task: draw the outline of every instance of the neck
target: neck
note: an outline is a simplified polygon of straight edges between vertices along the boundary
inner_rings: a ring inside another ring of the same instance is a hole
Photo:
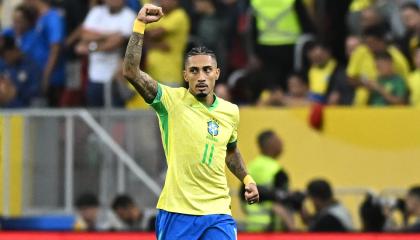
[[[214,102],[216,97],[215,96],[213,92],[212,92],[207,95],[208,96],[203,97],[199,97],[195,96],[196,99],[200,102],[208,107],[210,107]]]
[[[109,7],[109,10],[111,14],[113,14],[117,13],[121,11],[123,7],[112,7],[114,8]]]

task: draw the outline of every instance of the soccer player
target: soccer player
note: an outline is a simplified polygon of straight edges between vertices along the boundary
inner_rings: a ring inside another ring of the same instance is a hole
[[[145,24],[158,21],[163,15],[161,8],[150,4],[145,4],[137,16],[126,52],[123,69],[124,76],[135,88],[138,92],[156,111],[159,119],[164,149],[168,165],[168,170],[164,187],[159,199],[157,206],[159,210],[156,222],[156,233],[159,240],[187,239],[191,240],[219,239],[236,239],[236,224],[231,216],[229,191],[225,173],[225,164],[234,175],[245,184],[245,199],[250,205],[259,201],[259,195],[255,181],[248,175],[236,143],[239,118],[239,111],[237,106],[219,98],[214,93],[214,87],[220,73],[214,53],[204,47],[193,48],[188,54],[185,61],[184,78],[189,84],[189,88],[172,88],[158,83],[147,74],[139,69],[143,43]]]

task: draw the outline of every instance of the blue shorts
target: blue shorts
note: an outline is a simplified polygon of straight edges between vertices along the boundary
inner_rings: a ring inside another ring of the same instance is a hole
[[[237,240],[237,235],[236,224],[233,218],[229,215],[224,214],[200,215],[191,215],[168,212],[163,210],[159,210],[156,220],[156,235],[158,240],[179,240],[177,239],[185,240]]]

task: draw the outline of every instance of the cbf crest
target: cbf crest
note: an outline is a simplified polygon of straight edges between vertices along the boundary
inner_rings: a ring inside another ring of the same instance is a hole
[[[209,120],[207,123],[208,127],[208,132],[212,137],[213,135],[213,137],[218,135],[219,133],[219,126],[217,122],[213,120]]]

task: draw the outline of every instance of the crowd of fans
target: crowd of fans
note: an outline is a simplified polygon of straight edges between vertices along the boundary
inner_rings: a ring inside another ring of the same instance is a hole
[[[172,86],[185,86],[182,75],[184,53],[192,46],[204,45],[215,51],[222,73],[215,90],[217,94],[238,104],[251,104],[261,106],[303,106],[315,103],[326,105],[420,105],[420,13],[418,0],[346,0],[342,1],[324,0],[289,0],[285,1],[265,0],[156,0],[166,14],[163,20],[148,26],[146,30],[144,55],[141,67],[159,82]],[[0,42],[0,107],[73,107],[77,106],[98,107],[125,107],[129,109],[144,108],[148,106],[125,81],[121,73],[122,58],[136,12],[148,0],[92,0],[88,1],[56,0],[23,0],[12,10],[12,26],[2,26]]]

